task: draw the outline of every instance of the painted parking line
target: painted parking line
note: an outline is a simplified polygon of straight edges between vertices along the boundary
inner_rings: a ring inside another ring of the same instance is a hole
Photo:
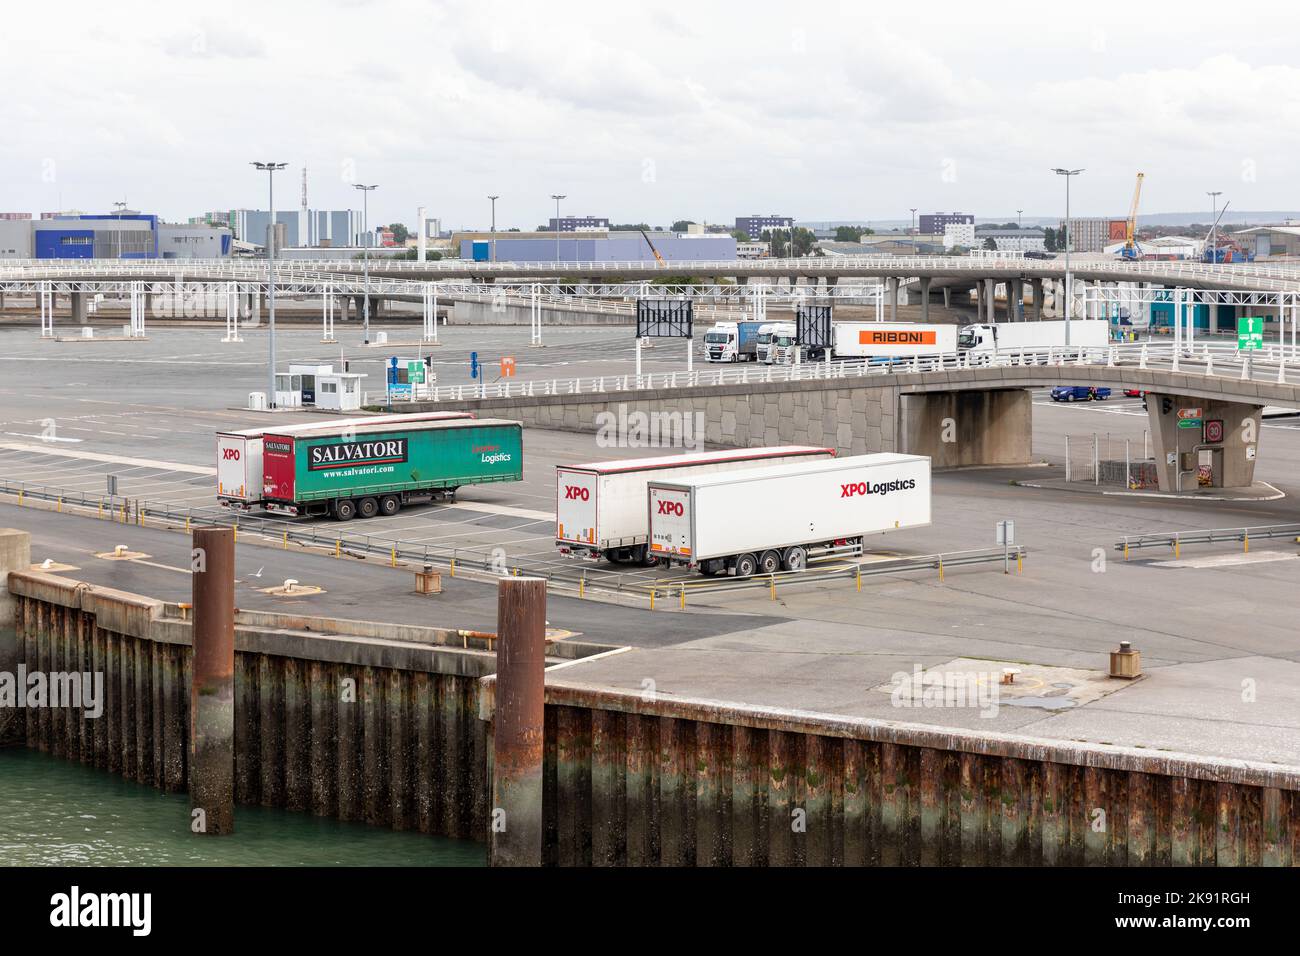
[[[83,451],[53,449],[16,442],[0,442],[0,449],[31,452],[90,461],[133,466],[150,467],[193,474],[216,475],[216,469],[212,467],[197,466],[165,461],[161,461]]]

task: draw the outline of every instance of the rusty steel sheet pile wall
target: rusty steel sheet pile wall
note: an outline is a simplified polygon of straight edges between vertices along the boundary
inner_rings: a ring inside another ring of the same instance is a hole
[[[547,688],[545,760],[545,862],[549,865],[787,866],[792,865],[1294,865],[1300,857],[1300,774],[1281,768],[974,732],[719,705],[704,701],[641,702],[635,695],[555,686]]]
[[[400,829],[482,840],[486,829],[487,730],[478,717],[478,679],[494,670],[492,653],[416,643],[340,637],[313,630],[279,630],[263,625],[236,629],[235,690],[235,795],[238,803],[280,807]],[[186,790],[191,664],[190,622],[167,618],[162,602],[34,572],[11,574],[20,660],[29,670],[103,673],[105,699],[103,715],[93,720],[68,707],[24,710],[26,745],[61,758],[82,762],[173,793]]]

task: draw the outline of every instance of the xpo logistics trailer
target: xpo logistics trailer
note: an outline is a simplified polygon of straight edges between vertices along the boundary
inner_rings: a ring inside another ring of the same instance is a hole
[[[400,423],[382,423],[340,428],[333,425],[290,433],[268,431],[263,438],[264,499],[268,510],[295,515],[329,515],[339,520],[396,514],[404,504],[427,499],[451,499],[461,485],[522,480],[522,424],[513,421],[471,418]]]
[[[648,484],[647,499],[651,553],[667,564],[685,564],[707,575],[728,573],[740,577],[803,569],[810,558],[861,555],[866,535],[928,525],[931,520],[930,458],[883,453],[826,460],[800,461],[737,473],[714,474],[683,481],[656,479]]]
[[[777,446],[593,463],[556,467],[556,546],[562,554],[595,559],[602,557],[612,562],[645,562],[653,557],[647,550],[646,486],[652,479],[685,480],[710,474],[748,470],[780,463],[834,457],[834,449],[808,446]]]
[[[220,505],[234,509],[246,510],[263,505],[263,457],[262,448],[266,427],[216,433],[217,474],[218,486],[217,497]],[[331,420],[329,425],[338,429],[383,423],[398,423],[473,418],[473,414],[468,412],[429,412],[408,414],[374,415],[359,418]],[[282,426],[274,429],[276,434],[283,435],[321,428],[321,421]]]

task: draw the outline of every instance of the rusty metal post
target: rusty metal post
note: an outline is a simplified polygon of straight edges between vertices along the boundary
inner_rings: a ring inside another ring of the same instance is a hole
[[[189,786],[192,832],[219,835],[232,833],[234,829],[234,532],[229,528],[194,529],[192,539],[193,669],[190,697]]]
[[[546,579],[529,577],[510,577],[498,581],[498,631],[492,776],[492,808],[489,820],[490,863],[494,866],[541,866],[543,857],[543,776]]]

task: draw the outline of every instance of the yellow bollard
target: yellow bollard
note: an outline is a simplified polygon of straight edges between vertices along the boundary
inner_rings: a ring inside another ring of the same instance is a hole
[[[1017,572],[1019,575],[1022,571],[1023,565],[1023,552],[1019,552],[1017,555]]]
[[[454,578],[455,576],[456,563],[454,557],[450,562],[450,576]]]
[[[234,543],[237,543],[238,537],[238,525],[236,522],[233,527],[233,532],[232,539]]]
[[[1123,557],[1124,561],[1129,561],[1129,545],[1126,539],[1124,543],[1123,553]]]
[[[684,582],[681,586],[680,595],[680,609],[685,611],[686,605],[686,590]]]
[[[23,503],[24,492],[21,488],[18,494],[18,505],[22,507]]]
[[[187,514],[186,519],[185,529],[186,533],[189,533],[191,529],[191,517]]]
[[[62,500],[61,495],[57,500],[56,510],[61,513],[62,507]]]
[[[650,594],[650,609],[652,612],[655,608],[655,603],[656,589],[652,587]]]
[[[776,592],[774,576],[769,576],[769,584],[770,600],[776,600]]]
[[[943,567],[942,558],[940,558],[938,564],[939,580],[941,584],[944,580],[944,571]]]
[[[585,576],[580,578],[579,587],[579,597],[581,598],[585,596]]]
[[[1244,553],[1249,553],[1249,534],[1245,532],[1243,541],[1244,545]]]
[[[288,538],[287,529],[283,533],[283,549],[287,549],[288,543]]]
[[[341,541],[336,538],[336,543],[334,555],[337,558],[341,556]]]
[[[1179,539],[1175,536],[1174,547],[1174,555],[1176,559],[1180,557],[1180,543]]]
[[[395,568],[397,564],[396,550],[394,546],[391,551],[391,566]]]
[[[103,501],[101,500],[99,504],[97,517],[102,519],[103,515]]]

